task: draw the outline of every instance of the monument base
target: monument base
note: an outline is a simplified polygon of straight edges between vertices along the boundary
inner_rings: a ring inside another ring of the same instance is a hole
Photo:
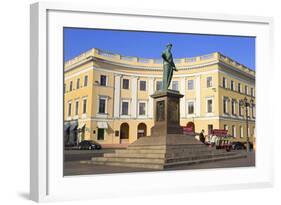
[[[168,167],[184,165],[220,160],[244,157],[243,155],[240,155],[233,152],[227,152],[224,150],[216,150],[215,148],[209,147],[194,138],[194,136],[182,134],[183,132],[179,122],[180,116],[179,110],[180,98],[184,96],[177,91],[169,90],[162,90],[155,93],[150,97],[154,98],[154,111],[155,123],[151,130],[151,136],[140,138],[130,145],[124,150],[116,150],[115,153],[105,153],[103,157],[92,158],[92,160],[85,163],[105,165],[134,167],[163,170]]]
[[[158,170],[162,170],[169,167],[179,166],[214,161],[240,158],[246,156],[232,152],[227,152],[224,150],[217,150],[213,147],[209,147],[194,138],[194,136],[190,136],[178,134],[172,134],[165,137],[157,137],[153,136],[149,137],[142,137],[133,143],[128,146],[127,149],[121,150],[116,150],[115,153],[105,153],[103,157],[95,157],[90,161],[84,161],[87,163],[101,165],[122,166],[129,167],[153,169]]]

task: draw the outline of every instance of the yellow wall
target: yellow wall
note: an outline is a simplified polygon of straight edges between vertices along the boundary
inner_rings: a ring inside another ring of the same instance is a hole
[[[122,123],[129,123],[129,139],[127,143],[131,143],[137,139],[137,128],[140,123],[145,123],[147,127],[147,135],[150,136],[150,130],[154,123],[153,119],[150,115],[149,110],[150,91],[151,79],[153,83],[153,89],[155,92],[157,81],[161,81],[162,75],[162,66],[157,59],[142,59],[135,57],[127,58],[117,54],[104,53],[96,48],[91,50],[65,63],[65,79],[66,91],[64,97],[64,117],[65,121],[78,120],[79,125],[86,123],[85,139],[90,139],[97,140],[97,122],[102,121],[107,122],[108,126],[106,130],[104,140],[100,141],[101,144],[121,144],[120,135],[115,137],[115,131],[120,131],[120,127]],[[191,58],[177,59],[176,64],[179,71],[174,73],[173,81],[178,81],[179,90],[185,97],[181,102],[181,106],[185,106],[185,112],[180,121],[181,126],[185,126],[189,121],[194,122],[195,126],[195,131],[199,133],[203,129],[208,133],[208,125],[212,124],[214,129],[222,129],[226,123],[229,129],[229,134],[232,134],[231,127],[235,124],[237,136],[240,137],[240,126],[243,126],[244,138],[246,137],[246,120],[244,112],[244,117],[234,116],[231,113],[231,100],[228,104],[229,115],[223,114],[223,97],[227,97],[238,101],[247,97],[248,100],[253,99],[255,104],[255,96],[250,96],[251,88],[255,88],[255,73],[251,70],[223,55],[219,53],[213,53],[213,54]],[[132,109],[133,97],[135,94],[138,101],[144,101],[147,103],[146,110],[146,116],[142,117],[136,116],[137,117],[128,116],[125,118],[114,116],[115,93],[117,88],[115,88],[115,75],[121,75],[120,94],[120,104],[122,99],[129,100],[130,104],[129,109]],[[107,112],[103,114],[98,113],[99,96],[107,98]],[[191,116],[187,115],[187,109],[186,102],[189,100],[195,100],[195,114]],[[250,109],[249,128],[250,126],[250,137],[252,137],[254,132],[255,122]],[[213,113],[207,113],[207,98],[213,98]],[[102,87],[99,83],[101,75],[107,75],[107,85]],[[84,115],[82,111],[83,98],[87,98],[87,111]],[[188,80],[194,80],[194,90],[187,90]],[[129,79],[129,89],[123,89],[123,79]],[[140,91],[140,81],[146,81],[146,91]],[[235,83],[236,91],[230,91],[230,82],[232,79]],[[75,114],[75,102],[79,100],[79,111],[77,117]],[[223,77],[227,78],[227,88],[222,88],[222,81]],[[68,116],[68,103],[72,102],[72,109],[71,116]],[[207,88],[207,77],[212,77],[212,86]],[[84,87],[84,76],[88,75],[88,85]],[[240,82],[243,93],[237,93],[237,87]],[[245,95],[244,90],[246,84],[248,88],[249,95]],[[69,87],[71,80],[73,83],[73,90],[69,92]],[[102,58],[102,61],[89,58],[92,56]],[[133,86],[137,86],[137,93],[132,92]],[[80,85],[78,89],[76,87],[78,77],[80,80]],[[238,113],[238,102],[236,105],[236,113]],[[199,105],[200,112],[196,113]],[[136,84],[132,82],[137,78]],[[216,62],[223,62],[223,65]]]

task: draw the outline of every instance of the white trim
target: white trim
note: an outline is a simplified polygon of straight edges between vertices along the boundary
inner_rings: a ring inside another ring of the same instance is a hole
[[[132,98],[131,105],[131,116],[132,118],[136,118],[137,116],[137,111],[138,107],[137,109],[138,104],[137,106],[138,96],[138,77],[136,77],[130,80],[129,78],[129,85],[131,81],[131,94]]]
[[[142,118],[147,118],[148,117],[147,113],[148,115],[148,105],[147,107],[148,101],[146,100],[138,100],[137,113],[137,118],[144,119]],[[140,103],[144,103],[145,105],[145,114],[144,115],[140,115],[139,113]]]
[[[211,97],[206,97],[205,100],[206,105],[205,110],[205,114],[206,116],[210,116],[214,115],[215,111],[214,101],[214,97],[213,96]],[[211,100],[212,100],[212,112],[208,112],[208,101]]]
[[[154,112],[153,98],[151,96],[154,92],[154,88],[155,78],[152,78],[148,80],[148,92],[149,96],[148,101],[148,116],[149,118],[153,118]]]
[[[115,75],[114,78],[114,117],[119,117],[120,115],[120,106],[121,90],[121,75]]]
[[[197,105],[196,108],[197,108],[196,112],[196,116],[201,116],[201,75],[199,74],[197,75],[196,76],[196,84],[195,88],[196,86],[195,92],[196,90],[196,101]]]
[[[180,118],[185,118],[186,116],[186,101],[185,103],[186,99],[186,79],[185,77],[181,79],[180,82],[180,86],[179,90],[182,95],[183,93],[183,97],[180,100]]]
[[[240,138],[244,138],[244,129],[242,125],[240,125]]]
[[[228,103],[229,101],[229,97],[225,96],[222,96],[223,104],[222,102],[223,108],[222,112],[223,110],[223,114],[224,114],[228,115],[229,113],[228,105],[229,107]],[[226,100],[226,112],[224,112],[224,100]]]
[[[196,80],[192,79],[187,79],[187,89],[189,91],[194,91],[196,89],[194,81]],[[190,85],[189,84],[188,82],[191,81],[192,81],[193,88],[191,89],[190,90],[188,86]]]
[[[131,100],[127,99],[121,99],[120,108],[120,112],[121,110],[120,114],[120,118],[131,118],[131,115],[130,117],[131,113],[130,108],[131,108],[130,104]],[[123,108],[122,110],[123,105],[122,107],[123,102],[128,102],[128,114],[126,115],[123,114]]]
[[[96,116],[98,117],[107,118],[108,114],[107,112],[108,96],[100,95],[98,95],[97,101],[97,105]],[[99,113],[100,99],[106,100],[105,101],[105,113]]]
[[[197,116],[196,115],[196,109],[197,111],[196,106],[196,100],[194,99],[190,99],[186,100],[186,115],[188,118],[193,117]],[[193,104],[194,109],[193,107],[194,111],[192,114],[190,114],[188,113],[189,109],[189,106],[188,105],[191,101]]]
[[[143,79],[141,79],[138,81],[138,85],[139,89],[137,89],[141,92],[146,92],[147,90],[147,80]],[[141,85],[140,87],[141,80],[142,81],[146,82],[145,83],[145,90],[140,90]]]

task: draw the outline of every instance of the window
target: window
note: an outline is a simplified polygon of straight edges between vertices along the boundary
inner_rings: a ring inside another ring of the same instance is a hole
[[[158,91],[162,89],[162,81],[157,81],[156,84],[156,90]]]
[[[194,88],[194,80],[188,80],[188,90],[193,90]]]
[[[68,116],[71,116],[71,102],[69,102],[68,105]]]
[[[106,99],[104,98],[100,98],[99,101],[99,113],[105,113]]]
[[[76,89],[79,89],[80,85],[80,78],[78,78],[76,84]]]
[[[234,86],[235,88],[234,82],[235,81],[231,80],[231,90],[234,91],[235,90]]]
[[[242,84],[238,83],[238,92],[241,93],[241,85]]]
[[[97,139],[100,140],[104,140],[104,134],[105,130],[103,129],[98,128],[98,134]]]
[[[254,96],[254,90],[255,89],[251,88],[251,96]]]
[[[146,113],[146,103],[142,102],[140,102],[139,105],[139,115],[145,115]]]
[[[212,77],[207,77],[207,88],[212,87]]]
[[[227,80],[224,76],[223,79],[223,88],[227,88]]]
[[[73,83],[74,82],[70,81],[70,89],[68,90],[72,91],[73,89]]]
[[[213,130],[213,125],[212,124],[208,124],[208,134],[211,134]]]
[[[243,130],[243,126],[240,126],[240,138],[243,138],[244,136]]]
[[[213,100],[212,99],[208,99],[207,102],[207,111],[208,113],[212,113],[213,111]]]
[[[255,104],[253,104],[252,107],[252,118],[255,118]]]
[[[235,99],[232,99],[232,104],[231,102],[232,110],[232,115],[236,115],[236,111],[235,106],[236,108],[236,103]]]
[[[194,114],[194,102],[188,102],[188,114]]]
[[[146,81],[140,81],[140,90],[142,91],[146,91]]]
[[[106,86],[107,76],[103,75],[101,75],[100,78],[100,85],[102,86]]]
[[[88,75],[84,76],[84,86],[85,88],[88,84]]]
[[[239,116],[243,116],[242,102],[243,101],[239,101]]]
[[[223,113],[226,114],[228,113],[228,99],[229,98],[225,97],[223,99]]]
[[[224,124],[224,130],[227,130],[228,132],[228,125]]]
[[[128,115],[128,112],[129,108],[128,110],[129,104],[129,102],[127,101],[123,101],[122,104],[122,115]]]
[[[172,90],[178,90],[178,81],[172,81]]]
[[[75,104],[75,115],[78,115],[79,109],[79,101],[76,101]]]
[[[234,124],[232,127],[232,136],[235,137],[236,137],[236,128]]]
[[[129,79],[123,79],[123,89],[129,89]]]
[[[248,86],[245,85],[245,94],[248,95]]]
[[[246,106],[246,117],[248,118],[250,116],[249,111],[249,106]]]
[[[87,99],[83,99],[83,113],[84,115],[87,111]]]

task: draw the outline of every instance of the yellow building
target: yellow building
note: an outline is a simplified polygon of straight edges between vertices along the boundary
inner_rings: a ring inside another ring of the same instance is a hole
[[[146,59],[119,55],[94,48],[66,62],[64,69],[64,114],[65,124],[64,128],[66,141],[78,142],[84,139],[93,139],[106,146],[125,146],[134,141],[141,136],[150,136],[150,128],[154,125],[153,114],[153,99],[149,96],[161,88],[162,68],[162,59]],[[180,126],[185,126],[189,123],[194,124],[195,131],[200,132],[203,128],[206,134],[213,129],[227,129],[228,133],[241,140],[246,140],[246,108],[239,102],[246,97],[249,103],[252,98],[253,106],[248,107],[249,119],[248,134],[251,139],[254,135],[255,129],[255,72],[241,64],[217,52],[206,55],[190,58],[173,59],[179,71],[174,73],[171,85],[171,89],[177,90],[184,95],[180,102]]]

